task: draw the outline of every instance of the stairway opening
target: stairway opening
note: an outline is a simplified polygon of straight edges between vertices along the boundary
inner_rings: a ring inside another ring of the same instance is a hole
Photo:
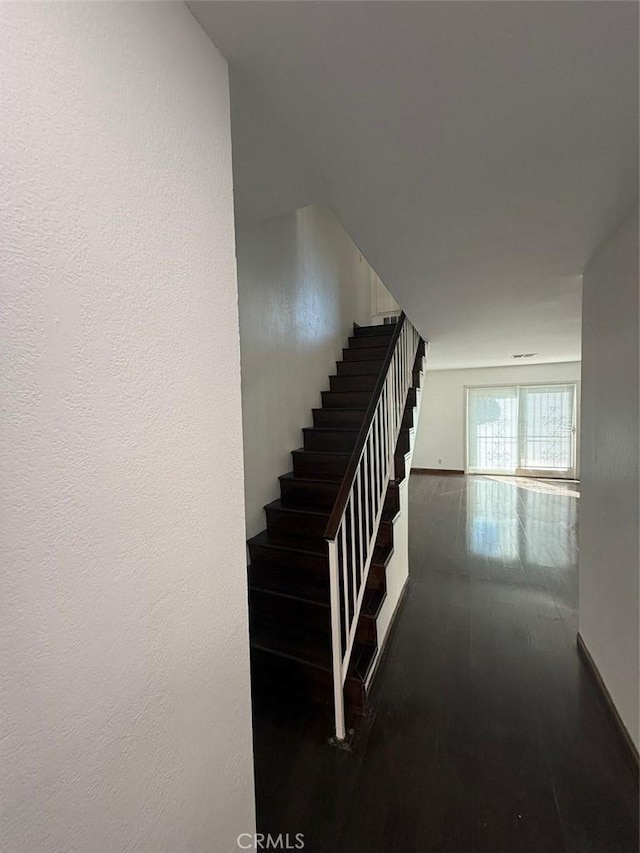
[[[265,505],[266,529],[248,540],[250,560],[249,577],[251,661],[254,691],[283,694],[328,707],[334,702],[334,679],[329,551],[325,531],[345,477],[381,375],[387,376],[390,351],[396,344],[400,327],[395,323],[372,326],[355,326],[335,373],[329,377],[329,389],[321,392],[322,407],[312,409],[313,426],[303,429],[303,447],[292,451],[292,470],[279,476],[280,498]],[[407,476],[424,366],[425,344],[420,341],[412,359],[407,392],[402,405],[399,433],[394,448],[391,473],[383,497],[373,549],[365,580],[360,613],[354,628],[355,636],[344,681],[345,710],[349,726],[366,711],[367,699],[384,637],[380,636],[378,621],[387,595],[387,570],[394,553],[394,527],[400,514],[402,486]],[[349,548],[355,531],[349,529],[346,541]]]

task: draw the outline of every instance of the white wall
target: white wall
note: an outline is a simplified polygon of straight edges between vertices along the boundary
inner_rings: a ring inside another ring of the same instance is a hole
[[[215,853],[234,850],[237,834],[254,826],[242,474],[240,380],[227,65],[184,5],[183,4],[1,4],[0,11],[1,94],[0,99],[0,260],[2,369],[1,382],[2,573],[0,583],[0,767],[0,847],[8,853],[135,853]]]
[[[263,505],[279,497],[278,476],[292,470],[291,451],[302,446],[301,428],[312,425],[312,408],[321,406],[320,391],[329,389],[328,376],[334,373],[354,323],[371,324],[371,269],[333,214],[324,207],[308,207],[277,217],[239,224],[237,236],[239,301],[242,363],[242,391],[247,535],[252,536],[266,527]]]
[[[580,380],[580,362],[567,362],[562,363],[456,370],[427,371],[424,385],[423,402],[412,465],[416,468],[437,468],[463,470],[465,466],[465,386],[476,385],[499,385],[513,383],[575,382]]]
[[[592,657],[635,744],[639,746],[638,679],[638,622],[639,594],[638,407],[638,305],[639,293],[638,260],[638,209],[596,255],[585,270],[583,290],[582,437],[582,491],[580,515],[579,629]]]

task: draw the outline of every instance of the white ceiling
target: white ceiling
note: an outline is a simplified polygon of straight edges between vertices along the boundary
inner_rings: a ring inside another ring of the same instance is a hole
[[[189,6],[231,65],[236,200],[239,215],[264,215],[313,201],[330,205],[394,295],[430,343],[432,369],[510,364],[512,353],[537,352],[527,363],[580,359],[581,274],[590,257],[638,200],[638,5],[634,2],[236,2],[193,2]]]

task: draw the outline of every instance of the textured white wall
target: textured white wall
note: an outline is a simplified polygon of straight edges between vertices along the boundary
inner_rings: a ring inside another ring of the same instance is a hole
[[[580,517],[579,623],[581,634],[635,744],[639,746],[638,678],[639,614],[639,551],[638,538],[639,514],[638,435],[639,374],[638,315],[639,287],[638,254],[638,209],[597,254],[585,270],[583,291],[582,434],[581,470],[582,486]]]
[[[0,378],[2,510],[0,749],[0,848],[8,853],[134,853],[216,853],[234,850],[237,832],[251,832],[254,822],[244,538],[239,351],[233,222],[227,65],[183,4],[1,4],[0,11],[1,94],[0,99],[0,258],[2,374]]]
[[[575,382],[580,380],[580,362],[567,362],[563,363],[457,370],[427,371],[424,385],[423,402],[412,465],[417,468],[465,469],[465,386],[472,385],[493,384],[500,385],[512,383]]]
[[[312,426],[311,408],[321,406],[320,391],[329,389],[328,376],[336,371],[335,362],[340,359],[354,323],[371,324],[371,269],[333,214],[323,207],[308,207],[280,216],[239,225],[237,234],[239,302],[242,362],[242,391],[247,534],[254,535],[265,527],[263,505],[279,497],[278,476],[292,470],[291,451],[302,446],[302,427]]]

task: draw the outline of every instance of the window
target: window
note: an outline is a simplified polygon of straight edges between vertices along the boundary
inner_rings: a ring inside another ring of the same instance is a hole
[[[576,398],[576,384],[467,388],[467,450],[468,472],[473,473],[511,474],[575,478]]]

